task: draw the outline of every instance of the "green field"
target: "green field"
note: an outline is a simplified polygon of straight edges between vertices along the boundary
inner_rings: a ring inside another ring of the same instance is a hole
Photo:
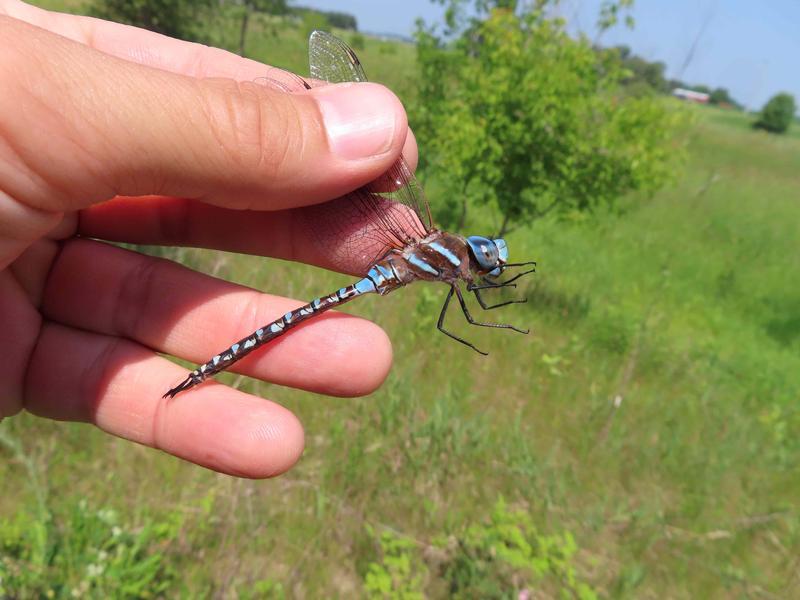
[[[800,593],[800,476],[800,253],[797,242],[800,213],[800,134],[778,137],[751,130],[747,115],[699,107],[688,145],[689,159],[673,185],[650,198],[627,198],[622,212],[573,221],[545,220],[508,236],[513,259],[537,258],[540,272],[521,287],[530,303],[501,309],[499,317],[533,329],[529,337],[465,327],[456,329],[491,354],[483,358],[434,331],[445,288],[419,285],[385,298],[362,300],[347,308],[384,326],[394,343],[395,366],[383,388],[367,399],[331,399],[240,378],[228,378],[244,389],[280,401],[299,415],[306,429],[307,449],[296,469],[272,481],[248,481],[215,474],[154,451],[103,435],[87,425],[48,422],[23,414],[0,424],[0,554],[0,596],[10,580],[56,594],[182,596],[297,598],[358,597],[386,582],[433,597],[446,597],[454,580],[485,580],[480,596],[517,597],[509,580],[534,591],[533,597],[590,596],[646,598],[705,597],[798,597]],[[198,251],[179,251],[182,262],[272,293],[308,300],[350,279],[308,267],[264,259]],[[368,40],[360,56],[373,78],[412,93],[413,47]],[[302,70],[305,43],[295,31],[252,43],[251,56]],[[501,559],[485,550],[488,538],[509,540],[508,522],[527,533],[513,550],[530,567],[527,578],[514,579]],[[470,223],[477,234],[495,226]],[[501,498],[508,507],[490,520]]]

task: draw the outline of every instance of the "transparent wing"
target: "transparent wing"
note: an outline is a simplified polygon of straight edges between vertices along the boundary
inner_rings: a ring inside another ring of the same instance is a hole
[[[391,245],[396,247],[398,242],[403,245],[426,236],[433,226],[429,206],[422,187],[416,179],[402,156],[388,172],[375,181],[349,195],[365,217],[378,220],[387,227],[387,239],[393,240]],[[366,82],[367,78],[356,54],[343,42],[331,34],[317,30],[311,34],[309,41],[310,78],[331,83]],[[410,215],[398,210],[387,210],[387,201],[400,203],[410,208],[414,214]],[[376,210],[385,214],[377,215]]]
[[[332,83],[355,82],[364,82],[368,81],[361,64],[354,52],[343,42],[334,36],[324,31],[316,30],[311,33],[309,40],[309,52],[310,74],[312,78]]]
[[[267,75],[259,78],[255,79],[255,83],[287,93],[295,93],[311,89],[312,87],[310,83],[301,77],[289,71],[275,67],[270,67]]]

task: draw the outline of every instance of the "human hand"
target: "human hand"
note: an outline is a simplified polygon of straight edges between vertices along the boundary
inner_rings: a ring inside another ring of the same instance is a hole
[[[293,95],[252,82],[273,72],[261,64],[222,51],[99,20],[47,12],[14,0],[0,0],[0,289],[0,419],[24,409],[47,418],[92,422],[107,432],[157,448],[218,471],[249,477],[269,477],[291,468],[303,450],[303,431],[295,415],[278,405],[212,382],[177,400],[162,400],[163,391],[182,378],[186,370],[157,355],[159,351],[198,363],[300,303],[237,286],[189,270],[173,263],[124,250],[87,237],[137,243],[197,246],[291,259],[345,271],[359,269],[357,250],[330,258],[313,245],[302,207],[335,198],[380,176],[402,152],[414,163],[417,151],[400,102],[386,89],[374,84],[327,86]],[[385,378],[391,362],[391,346],[377,326],[351,316],[326,314],[235,365],[242,373],[284,385],[335,395],[360,395],[374,390]]]

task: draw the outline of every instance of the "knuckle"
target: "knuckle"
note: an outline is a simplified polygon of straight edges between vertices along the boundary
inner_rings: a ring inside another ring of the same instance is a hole
[[[120,370],[121,366],[125,364],[127,356],[125,349],[126,343],[120,338],[109,337],[104,339],[100,346],[94,348],[92,353],[87,355],[81,366],[81,370],[76,379],[78,383],[78,396],[86,400],[86,408],[94,412],[91,408],[98,406],[107,390],[110,379]],[[88,421],[94,421],[93,414],[88,414],[83,417]]]
[[[0,239],[2,243],[0,250],[0,270],[4,268],[18,257],[26,248],[38,238],[50,231],[56,226],[61,218],[60,213],[44,211],[31,206],[17,196],[13,196],[5,192],[6,185],[0,176]]]
[[[289,95],[271,91],[251,82],[222,82],[212,85],[212,93],[206,97],[204,109],[208,118],[211,133],[223,154],[223,160],[246,170],[257,170],[262,176],[279,177],[288,169],[292,159],[302,151],[306,134],[303,117],[299,105]]]
[[[157,298],[158,284],[158,277],[162,263],[162,259],[140,256],[133,264],[129,273],[120,280],[113,316],[113,331],[117,334],[136,339],[141,339],[144,315],[153,314],[151,304]]]

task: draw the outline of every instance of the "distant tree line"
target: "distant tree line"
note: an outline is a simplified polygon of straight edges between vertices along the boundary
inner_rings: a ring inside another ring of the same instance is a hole
[[[666,65],[659,61],[650,61],[634,54],[627,45],[617,45],[612,50],[618,53],[624,67],[629,72],[625,79],[625,84],[634,91],[652,90],[658,93],[669,94],[675,87],[710,94],[709,102],[716,105],[732,107],[741,110],[744,106],[734,99],[726,88],[720,87],[714,88],[701,84],[692,84],[676,79],[666,78]]]
[[[627,73],[623,80],[630,93],[635,95],[645,92],[653,92],[667,94],[676,88],[680,88],[708,94],[710,104],[743,110],[744,106],[733,98],[726,88],[719,87],[713,89],[703,84],[689,84],[677,79],[669,79],[665,77],[666,65],[659,61],[649,61],[632,53],[628,46],[620,45],[610,50],[617,53]],[[777,134],[785,133],[797,117],[796,113],[798,108],[794,97],[789,93],[781,92],[769,99],[757,116],[753,124],[754,128]],[[603,52],[602,48],[597,51]]]
[[[666,65],[659,61],[649,61],[634,54],[628,46],[619,45],[607,50],[597,48],[598,52],[613,52],[617,54],[626,72],[623,82],[630,94],[635,95],[654,93],[670,94],[675,88],[679,88],[709,94],[709,104],[743,110],[744,106],[733,98],[727,89],[722,87],[714,88],[700,84],[690,84],[677,79],[669,79],[665,76]],[[793,120],[797,119],[796,113],[797,109],[795,98],[790,94],[782,92],[769,99],[757,116],[752,127],[772,133],[782,134],[788,130]]]

